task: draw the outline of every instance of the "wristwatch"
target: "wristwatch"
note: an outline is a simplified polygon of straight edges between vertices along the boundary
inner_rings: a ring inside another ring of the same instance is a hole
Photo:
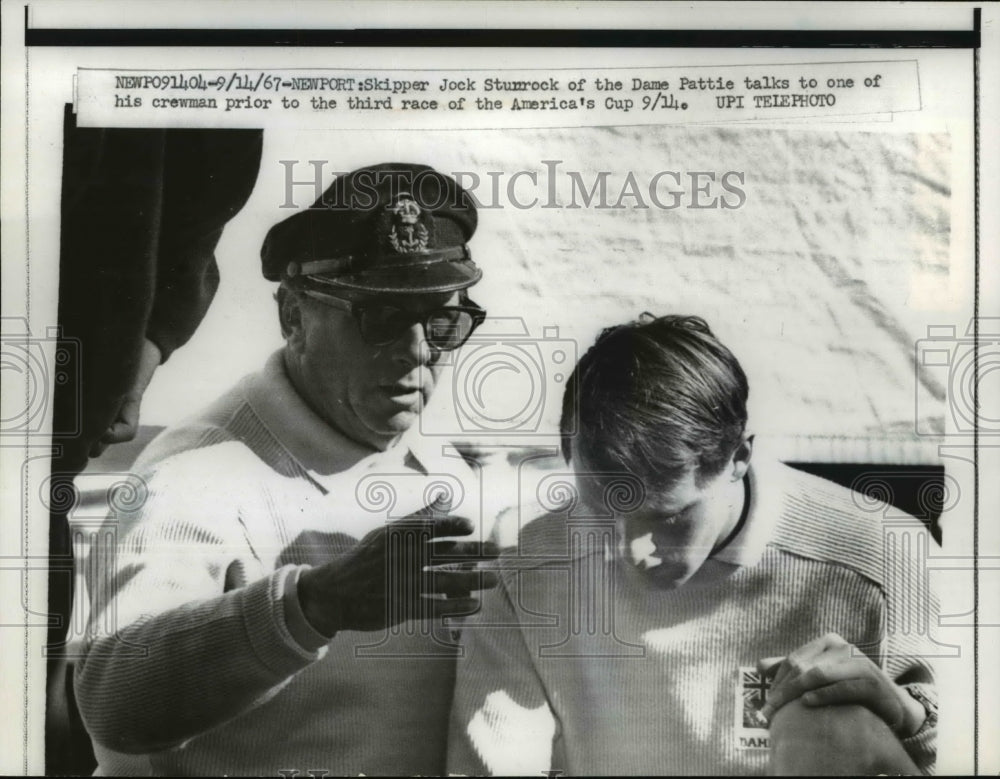
[[[903,687],[907,693],[914,699],[921,704],[925,711],[925,717],[924,721],[918,730],[911,737],[919,735],[928,730],[936,727],[938,718],[938,709],[936,696],[929,696],[921,685]]]

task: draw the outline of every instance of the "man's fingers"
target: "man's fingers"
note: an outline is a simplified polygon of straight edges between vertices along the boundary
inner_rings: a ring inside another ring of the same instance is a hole
[[[452,501],[451,496],[446,493],[441,492],[426,506],[410,515],[408,518],[413,519],[434,519],[448,514],[451,510]]]
[[[776,679],[768,695],[767,702],[760,712],[768,719],[783,705],[801,696],[811,690],[851,679],[874,678],[870,672],[875,667],[864,657],[845,660],[843,652],[832,649],[813,661],[813,665],[803,668],[790,665],[791,670],[780,680]]]
[[[488,589],[497,586],[498,578],[495,573],[488,571],[454,571],[433,569],[425,572],[423,591],[428,594],[443,594],[450,597],[467,596],[473,591]]]
[[[136,427],[125,421],[116,421],[102,437],[102,441],[109,443],[120,443],[132,440],[136,437]]]
[[[791,678],[800,672],[801,667],[800,663],[801,661],[793,659],[791,655],[783,659],[776,670],[772,684],[775,687],[785,683]]]
[[[429,508],[433,515],[438,516],[447,515],[451,510],[452,504],[452,500],[450,495],[446,493],[440,493],[431,503],[428,508]]]
[[[757,669],[763,674],[765,674],[777,667],[785,660],[784,656],[760,658],[756,664]]]
[[[474,523],[468,518],[455,515],[448,515],[435,518],[431,523],[431,532],[433,537],[438,538],[450,536],[462,536],[471,535],[475,529]]]
[[[816,666],[801,677],[803,701],[811,705],[823,705],[828,699],[830,703],[854,703],[863,705],[878,715],[895,731],[901,726],[906,713],[901,706],[895,685],[880,669],[864,655],[846,660],[833,661]]]
[[[785,704],[799,697],[809,688],[805,686],[805,674],[801,673],[787,661],[781,665],[783,669],[787,667],[791,668],[779,682],[777,678],[767,695],[767,700],[760,713],[769,721],[773,714]]]
[[[789,654],[786,660],[791,667],[805,667],[821,655],[840,644],[846,643],[835,634],[826,634],[801,646]]]
[[[139,420],[141,404],[141,396],[126,398],[122,405],[118,416],[120,421],[122,422],[133,431],[137,429]]]
[[[481,542],[468,541],[438,540],[430,545],[433,564],[439,564],[463,562],[475,562],[481,560],[492,560],[499,556],[499,549],[495,543],[487,541]]]
[[[774,713],[787,703],[798,697],[801,691],[796,689],[794,682],[789,682],[779,687],[775,687],[770,690],[767,695],[767,702],[760,708],[760,713],[769,723]]]
[[[872,678],[856,678],[856,677],[835,682],[808,690],[801,696],[804,704],[811,706],[829,705],[839,703],[853,703],[867,705],[878,700],[878,686]]]
[[[797,676],[810,665],[814,658],[823,652],[825,647],[825,636],[801,646],[784,658],[775,675],[773,686],[777,688]]]
[[[465,541],[455,539],[455,535],[468,535],[471,530],[471,521],[460,517],[451,517],[441,520],[418,522],[412,519],[403,520],[390,524],[384,532],[388,535],[382,537],[383,529],[375,530],[366,537],[370,547],[379,555],[379,545],[386,544],[394,565],[433,565],[490,562],[499,557],[499,547],[491,541]]]
[[[801,696],[802,703],[811,707],[840,704],[858,704],[866,707],[882,719],[896,733],[902,725],[905,713],[894,698],[881,695],[877,680],[871,677],[848,679],[810,690]]]
[[[832,656],[818,663],[801,675],[801,681],[804,689],[811,689],[841,681],[852,679],[869,679],[878,687],[880,671],[866,656],[860,656],[847,659],[837,656]]]
[[[480,599],[473,597],[464,597],[460,598],[438,599],[424,599],[427,603],[431,604],[431,613],[433,618],[466,616],[476,613],[480,607]]]
[[[428,515],[423,515],[418,512],[401,519],[389,521],[385,526],[388,531],[410,536],[415,539],[441,538],[451,536],[464,536],[472,534],[475,528],[473,522],[468,518],[456,515],[448,515],[436,517]]]
[[[843,638],[835,633],[828,633],[801,646],[787,656],[779,668],[775,676],[774,685],[777,686],[800,674],[813,665],[820,656],[831,651],[841,651],[845,647],[849,646]]]

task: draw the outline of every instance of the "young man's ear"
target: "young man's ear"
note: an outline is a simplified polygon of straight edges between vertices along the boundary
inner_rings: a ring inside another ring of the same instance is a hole
[[[281,331],[289,347],[296,352],[300,352],[304,346],[305,337],[303,323],[303,295],[293,290],[281,287],[277,293]]]
[[[732,481],[738,481],[744,477],[748,469],[752,456],[754,437],[752,434],[745,437],[743,441],[737,447],[732,457],[731,463],[732,471],[731,470]]]

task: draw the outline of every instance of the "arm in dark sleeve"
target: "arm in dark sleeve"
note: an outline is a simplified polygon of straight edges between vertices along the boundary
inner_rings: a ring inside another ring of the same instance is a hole
[[[164,184],[157,256],[155,297],[145,336],[159,347],[163,360],[190,339],[206,313],[218,286],[219,274],[214,252],[226,223],[245,205],[251,194],[259,170],[263,132],[256,130],[217,130],[186,129],[166,131],[164,162]]]

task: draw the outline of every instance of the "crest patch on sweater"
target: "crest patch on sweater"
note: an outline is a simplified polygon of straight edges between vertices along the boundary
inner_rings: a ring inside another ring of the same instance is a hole
[[[770,741],[767,723],[761,713],[761,709],[766,702],[777,666],[762,674],[756,667],[744,666],[737,669],[735,689],[735,747],[744,750],[769,750]]]

